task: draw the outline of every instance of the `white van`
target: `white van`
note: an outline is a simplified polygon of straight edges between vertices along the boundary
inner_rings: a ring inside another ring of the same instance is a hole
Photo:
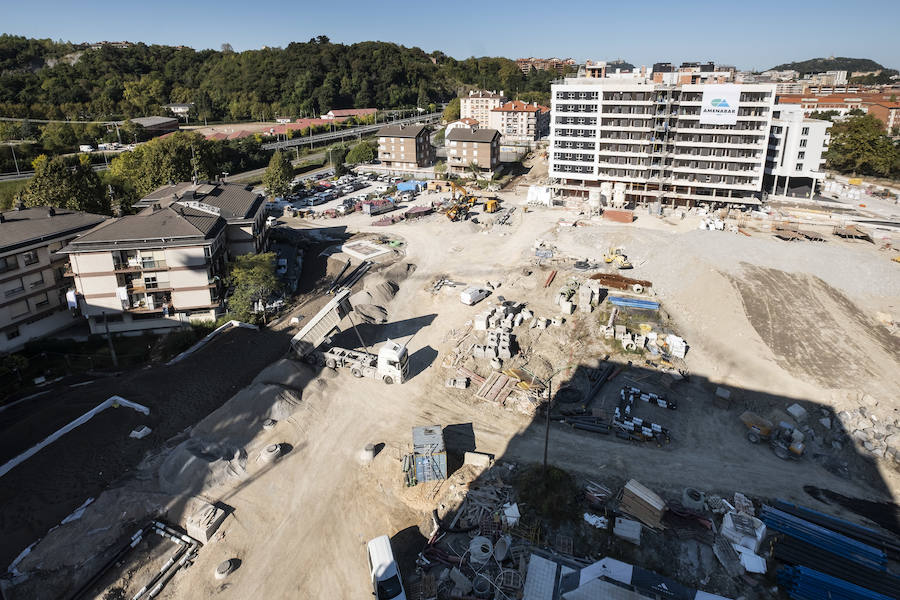
[[[460,301],[464,304],[469,305],[473,305],[479,302],[485,298],[490,294],[490,291],[484,288],[476,287],[469,287],[460,293]]]
[[[400,574],[391,548],[390,541],[388,535],[383,535],[368,541],[367,546],[368,563],[376,600],[406,600],[405,592],[403,588]]]

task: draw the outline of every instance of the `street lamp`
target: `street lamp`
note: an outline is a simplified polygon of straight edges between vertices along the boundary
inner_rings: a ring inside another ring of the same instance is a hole
[[[557,374],[571,366],[569,365],[564,365],[558,368],[554,369],[548,360],[542,357],[538,357],[544,364],[551,373],[545,380],[538,379],[547,388],[547,402],[545,424],[545,434],[543,460],[543,466],[546,473],[548,465],[548,453],[550,429],[552,402],[553,398],[552,391],[552,381]]]

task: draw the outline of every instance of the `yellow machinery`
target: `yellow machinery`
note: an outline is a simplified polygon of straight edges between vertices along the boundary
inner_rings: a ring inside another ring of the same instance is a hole
[[[618,269],[631,269],[633,266],[628,260],[624,252],[624,248],[610,248],[604,255],[604,261],[608,264],[613,264]]]
[[[740,415],[740,419],[747,429],[747,439],[752,443],[757,444],[763,441],[767,441],[771,447],[775,455],[784,460],[800,458],[805,453],[805,446],[803,442],[803,434],[785,422],[774,424],[769,420],[749,411],[747,411]]]
[[[473,196],[462,186],[453,182],[449,182],[451,191],[451,206],[444,212],[451,221],[457,221],[465,218],[468,213],[470,207],[474,205],[477,199]]]
[[[500,204],[499,200],[495,198],[491,198],[486,200],[484,204],[486,213],[493,213],[497,212],[500,208]]]

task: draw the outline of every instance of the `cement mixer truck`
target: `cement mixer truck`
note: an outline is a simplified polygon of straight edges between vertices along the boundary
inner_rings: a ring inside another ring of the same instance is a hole
[[[298,357],[310,364],[332,368],[348,368],[354,377],[371,377],[388,384],[403,383],[408,375],[408,354],[406,346],[387,340],[375,354],[331,346],[331,337],[340,331],[340,322],[351,314],[353,308],[349,300],[350,290],[345,288],[336,293],[334,298],[319,311],[291,340],[291,347]],[[352,325],[363,346],[367,348],[354,324]]]

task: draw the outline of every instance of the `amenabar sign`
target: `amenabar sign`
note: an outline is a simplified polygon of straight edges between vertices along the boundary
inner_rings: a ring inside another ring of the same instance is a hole
[[[717,84],[713,85],[704,85],[700,116],[700,124],[723,125],[736,125],[738,106],[740,95],[740,86],[731,84]]]

